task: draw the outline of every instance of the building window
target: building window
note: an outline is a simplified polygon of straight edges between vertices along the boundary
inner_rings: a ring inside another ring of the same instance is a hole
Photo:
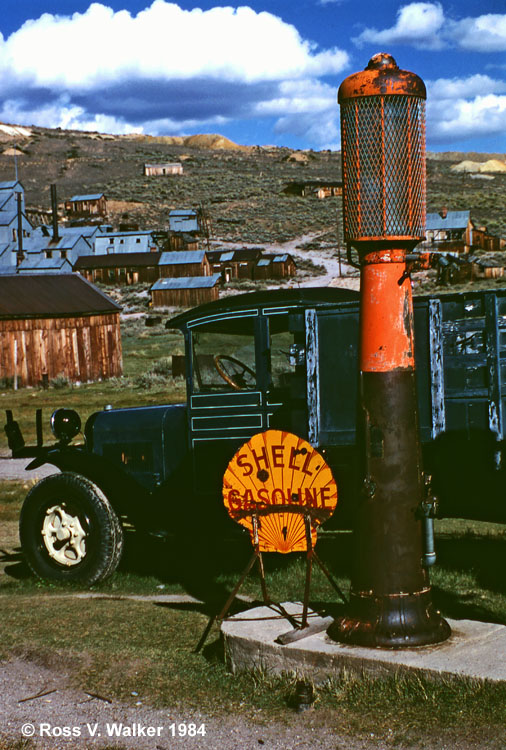
[[[66,259],[67,257],[67,250],[61,250],[60,252],[60,256],[62,259]]]
[[[139,245],[141,241],[140,238],[136,238],[136,243],[139,243]]]

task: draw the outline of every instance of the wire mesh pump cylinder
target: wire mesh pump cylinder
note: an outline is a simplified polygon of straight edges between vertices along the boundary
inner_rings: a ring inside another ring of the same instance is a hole
[[[420,78],[414,74],[399,69],[393,57],[382,53],[373,57],[365,70],[348,77],[341,85],[338,96],[341,112],[344,224],[345,240],[353,245],[369,242],[381,242],[402,241],[408,249],[424,237],[426,201],[425,168],[425,86]]]

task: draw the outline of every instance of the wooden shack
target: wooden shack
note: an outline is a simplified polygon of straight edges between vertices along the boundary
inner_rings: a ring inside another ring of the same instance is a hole
[[[504,250],[506,247],[506,240],[490,233],[488,231],[486,226],[480,226],[478,227],[474,227],[472,236],[473,244],[473,248],[480,248],[487,252],[494,252]]]
[[[206,256],[206,252],[202,251],[184,251],[166,252],[162,253],[159,263],[159,273],[160,277],[175,277],[208,276],[212,273],[210,263]]]
[[[342,181],[316,180],[311,181],[293,181],[288,183],[283,190],[286,195],[306,197],[315,196],[320,199],[342,195]]]
[[[83,217],[94,216],[107,217],[107,197],[102,193],[97,194],[75,195],[65,202],[65,210],[67,214],[73,217]]]
[[[429,249],[454,253],[468,253],[473,245],[474,224],[471,219],[470,211],[450,211],[446,208],[442,208],[439,213],[427,213],[426,220],[425,242],[421,246],[422,250]]]
[[[262,259],[269,261],[271,262],[267,267],[268,274],[267,278],[283,278],[293,276],[296,274],[296,265],[292,256],[288,253],[280,254],[269,254],[267,253],[262,255]],[[256,274],[258,269],[255,269],[255,278],[258,278]]]
[[[207,253],[213,273],[221,273],[222,279],[226,282],[238,279],[253,279],[256,265],[262,256],[262,248],[240,248],[231,250],[214,250]]]
[[[501,263],[501,262],[495,259],[487,258],[479,258],[473,257],[469,259],[472,264],[472,279],[493,279],[502,278],[504,275],[504,268]]]
[[[137,283],[153,283],[160,275],[158,264],[162,254],[158,252],[128,252],[126,253],[115,253],[108,255],[87,255],[79,257],[74,266],[74,270],[78,272],[91,282],[100,282],[106,284],[124,284],[129,285]]]
[[[152,307],[169,307],[173,306],[190,307],[216,300],[219,296],[219,284],[221,280],[220,274],[214,274],[210,276],[194,277],[160,278],[151,288]]]
[[[168,163],[144,164],[144,176],[158,176],[179,175],[183,174],[183,167],[181,163]]]
[[[4,382],[9,381],[16,387],[35,386],[62,375],[73,382],[90,382],[122,375],[122,354],[119,315],[120,307],[78,274],[40,274],[36,275],[0,275],[0,377]]]

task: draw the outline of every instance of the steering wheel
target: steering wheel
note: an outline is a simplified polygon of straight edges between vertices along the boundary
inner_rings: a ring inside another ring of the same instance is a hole
[[[214,365],[219,375],[235,390],[239,391],[252,386],[256,385],[256,374],[249,366],[237,359],[231,356],[218,354],[214,356]]]

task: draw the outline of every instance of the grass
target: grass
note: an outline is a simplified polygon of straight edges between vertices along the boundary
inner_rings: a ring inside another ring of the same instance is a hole
[[[0,655],[3,660],[15,655],[50,667],[56,660],[75,686],[131,704],[140,700],[145,704],[193,709],[214,715],[236,714],[257,721],[290,721],[297,676],[288,674],[278,677],[260,670],[232,676],[226,671],[216,629],[201,654],[192,653],[211,613],[218,611],[242,571],[251,551],[247,538],[206,547],[194,536],[176,537],[165,542],[146,542],[134,535],[128,536],[125,558],[117,574],[94,589],[110,599],[70,599],[80,588],[42,584],[31,578],[14,552],[0,586],[3,632]],[[380,680],[343,671],[323,684],[315,686],[316,716],[329,730],[364,738],[371,737],[392,745],[422,741],[432,737],[444,742],[487,741],[487,747],[504,747],[506,715],[506,685],[460,679],[432,681],[418,676],[395,675]],[[444,616],[506,623],[506,586],[503,573],[506,566],[506,528],[500,525],[467,521],[444,520],[437,523],[438,564],[432,574],[434,600]],[[298,600],[302,599],[305,563],[302,555],[265,555],[268,590],[274,600]],[[318,540],[318,554],[334,572],[342,588],[348,589],[351,535],[343,532]],[[27,483],[5,481],[1,486],[0,521],[3,529],[14,526]],[[335,614],[340,610],[336,595],[317,567],[312,580],[311,601]],[[152,594],[187,592],[204,601],[171,606],[121,598],[130,594]],[[261,595],[257,575],[249,575],[241,592],[257,600]]]

